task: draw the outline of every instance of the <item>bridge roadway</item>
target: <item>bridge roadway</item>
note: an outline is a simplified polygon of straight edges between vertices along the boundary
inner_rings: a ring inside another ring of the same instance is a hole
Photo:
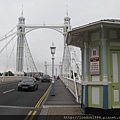
[[[55,96],[50,96],[52,95],[48,94],[50,91],[50,87],[51,87],[50,83],[41,83],[39,80],[38,85],[38,90],[34,91],[19,91],[17,90],[17,86],[18,82],[14,82],[3,84],[0,83],[0,119],[1,120],[1,115],[18,115],[20,116],[17,120],[38,120],[44,117],[43,115],[83,115],[83,114],[80,108],[80,103],[75,102],[75,98],[66,87],[62,81],[61,80],[57,80],[55,83]],[[8,120],[8,116],[7,117],[5,116],[6,118],[2,119],[4,120]],[[14,117],[13,117],[10,119],[14,120]],[[15,117],[15,120],[17,119]],[[46,96],[47,94],[47,98]],[[38,117],[35,117],[36,116]]]
[[[42,97],[49,87],[50,85],[50,83],[41,83],[39,80],[38,85],[38,90],[34,91],[19,91],[17,90],[17,86],[18,82],[14,82],[3,84],[0,83],[0,116],[3,115],[23,115],[23,117],[26,117],[28,114],[30,112],[35,114],[38,115],[40,114],[41,107],[40,106],[40,102],[39,102]]]

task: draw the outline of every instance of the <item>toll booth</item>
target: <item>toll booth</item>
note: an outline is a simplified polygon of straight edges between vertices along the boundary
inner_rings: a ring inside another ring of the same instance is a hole
[[[83,26],[77,27],[68,32],[67,35],[66,41],[67,45],[71,45],[82,48],[81,49],[82,63],[82,88],[81,95],[82,93],[81,100],[81,107],[84,111],[86,114],[103,115],[119,115],[120,111],[120,20],[108,19],[104,20],[102,20],[88,24],[87,24]]]

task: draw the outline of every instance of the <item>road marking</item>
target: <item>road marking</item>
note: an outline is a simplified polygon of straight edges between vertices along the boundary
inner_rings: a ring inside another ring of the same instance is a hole
[[[4,91],[3,94],[16,90],[14,89],[10,89],[12,90]]]
[[[36,115],[37,111],[32,112],[34,111],[30,111],[27,115],[24,120],[33,120],[34,116]]]
[[[31,111],[27,114],[30,115],[31,115],[32,111]]]
[[[51,87],[51,84],[49,87],[41,98],[35,106],[35,108],[39,108],[41,104],[47,95]]]
[[[33,120],[34,116],[36,115],[37,111],[34,111],[32,115],[29,120]]]
[[[27,116],[26,116],[24,120],[28,120],[29,117],[32,113],[32,111],[30,111]]]
[[[36,109],[38,109],[45,98],[50,90],[51,86],[51,84],[48,89],[46,91],[41,98],[37,103],[35,106]],[[24,120],[28,120],[29,118],[29,120],[33,120],[33,119],[37,112],[35,109],[34,112],[30,111],[27,115]]]

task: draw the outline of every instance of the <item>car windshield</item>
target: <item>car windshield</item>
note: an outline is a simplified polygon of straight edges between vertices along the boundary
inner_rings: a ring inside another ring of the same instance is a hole
[[[43,75],[43,78],[50,78],[50,76],[48,75]]]
[[[26,78],[28,79],[23,79],[22,82],[35,82],[33,81],[35,80],[31,79]]]

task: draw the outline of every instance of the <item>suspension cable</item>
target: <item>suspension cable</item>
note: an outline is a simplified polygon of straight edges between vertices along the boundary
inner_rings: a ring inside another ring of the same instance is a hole
[[[27,49],[27,45],[25,41],[25,43],[26,55],[29,66],[31,71],[32,71],[32,66],[30,62],[31,62],[30,57],[29,53],[30,54],[28,47]]]
[[[4,37],[5,38],[0,39],[0,43],[1,42],[6,39],[15,34],[15,36],[18,31],[15,32],[9,35]]]
[[[1,37],[0,38],[1,39],[5,37],[11,32],[13,32],[13,30],[17,27],[15,26],[14,28],[7,33],[5,33],[7,34]]]
[[[0,50],[0,55],[1,53],[7,46],[15,37],[17,35],[15,34],[5,46]]]
[[[30,58],[32,56],[29,55],[30,53],[26,45],[26,44],[25,42],[26,54],[26,58],[27,56],[26,61],[28,61],[28,62],[30,69],[31,73],[32,71],[32,66],[33,64],[30,63],[32,62]],[[34,67],[35,66],[33,66],[33,67]]]
[[[30,66],[30,68],[31,72],[32,71],[31,66],[29,59],[29,57],[27,53],[28,52],[27,49],[26,44],[24,44],[25,48],[25,49],[24,53],[25,52],[26,64],[28,70]]]
[[[30,62],[31,62],[30,59],[30,55],[27,54],[29,54],[29,50],[28,50],[26,42],[25,42],[26,54],[26,58],[27,56],[28,63],[30,67],[31,72],[32,70],[32,68]]]
[[[26,37],[25,36],[25,40],[26,46],[28,50],[31,57],[31,59],[35,68],[36,71],[38,72],[37,68],[35,64],[31,53],[28,45]]]
[[[13,52],[15,48],[16,42],[16,40],[14,44],[14,45],[11,51],[8,61],[3,73],[5,72],[8,66],[8,62],[9,63]],[[13,40],[13,39],[12,38],[12,40]]]
[[[6,63],[7,61],[6,69],[8,69],[8,56],[7,45],[6,48],[6,60],[7,58]],[[7,39],[5,39],[6,45],[7,43]],[[9,75],[8,74],[8,76],[9,76]]]

